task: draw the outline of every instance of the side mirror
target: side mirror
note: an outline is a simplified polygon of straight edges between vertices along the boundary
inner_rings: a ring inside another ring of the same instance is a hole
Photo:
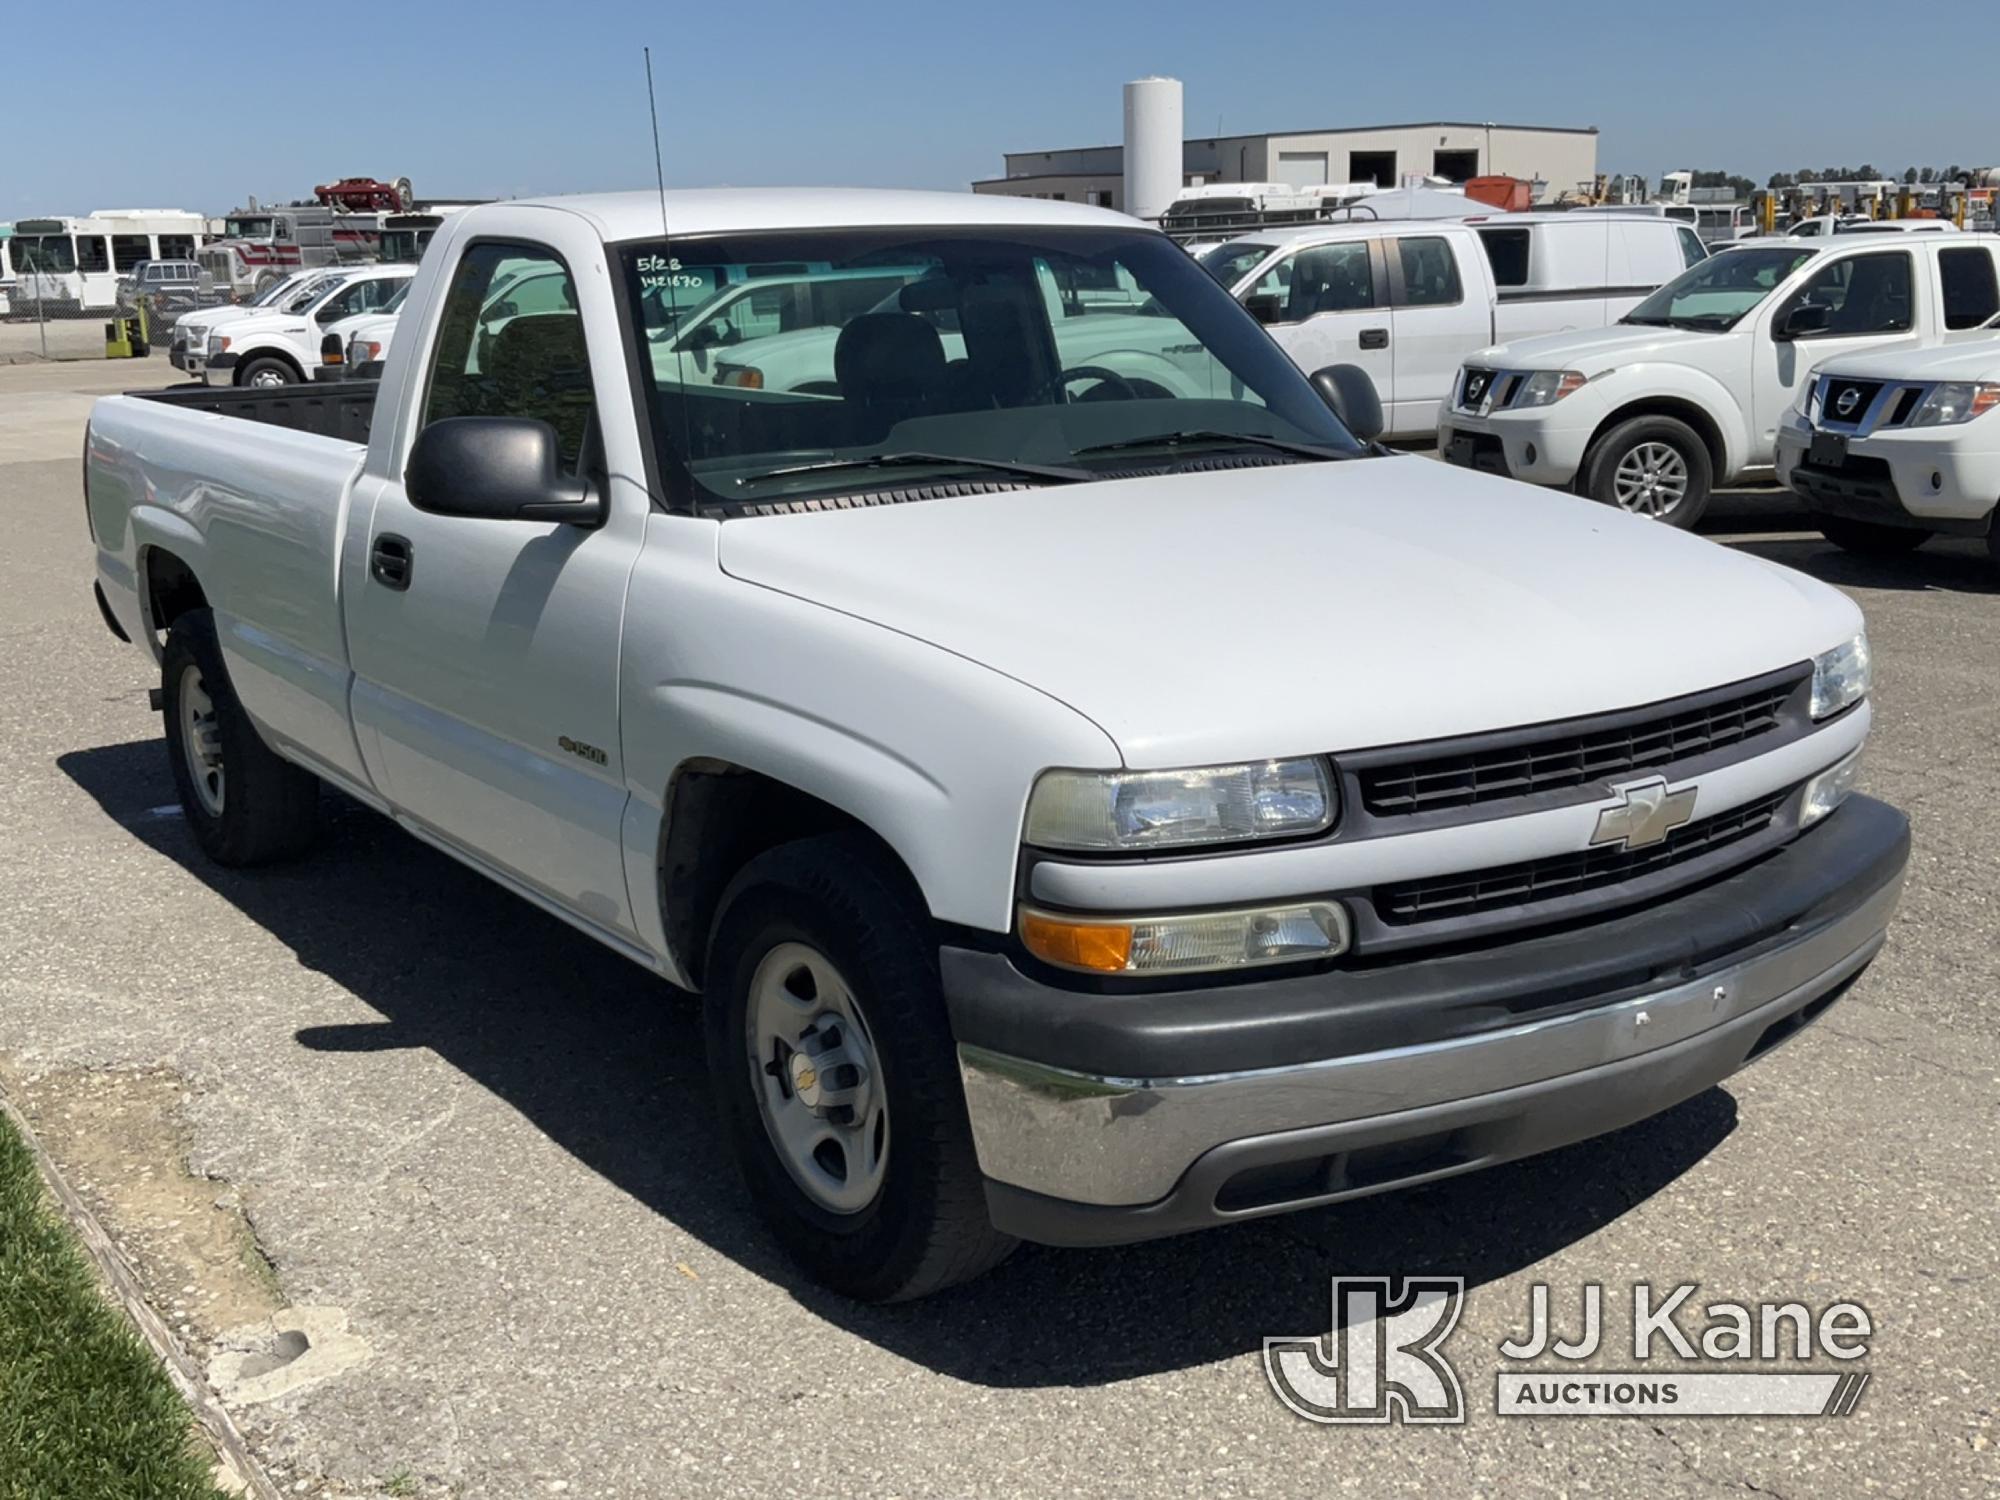
[[[1384,429],[1385,422],[1378,393],[1372,379],[1363,368],[1350,364],[1339,364],[1322,368],[1311,375],[1311,383],[1348,430],[1361,442],[1371,443],[1377,440]]]
[[[1243,299],[1243,306],[1257,322],[1266,326],[1280,322],[1283,316],[1284,304],[1282,296],[1276,293],[1261,293],[1248,296]]]
[[[436,514],[505,520],[555,521],[593,527],[604,520],[604,500],[581,478],[562,471],[557,433],[548,422],[510,417],[461,417],[436,420],[421,429],[413,446],[405,475],[406,494],[415,508]]]
[[[1801,302],[1785,313],[1773,330],[1773,338],[1779,341],[1792,341],[1804,336],[1823,334],[1830,329],[1832,310],[1826,303]]]

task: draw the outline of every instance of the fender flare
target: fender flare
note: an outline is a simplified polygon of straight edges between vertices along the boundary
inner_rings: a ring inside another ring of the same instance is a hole
[[[1618,368],[1601,377],[1600,400],[1605,413],[1593,426],[1585,458],[1605,431],[1622,420],[1630,409],[1677,405],[1691,410],[1704,421],[1721,446],[1720,461],[1715,464],[1714,481],[1719,487],[1746,467],[1751,446],[1748,417],[1734,393],[1717,377],[1681,364],[1644,362]]]

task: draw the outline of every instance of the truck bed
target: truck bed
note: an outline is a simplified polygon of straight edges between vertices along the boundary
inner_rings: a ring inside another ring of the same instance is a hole
[[[315,383],[273,388],[215,388],[193,384],[163,389],[125,393],[134,398],[296,430],[366,445],[378,384],[372,381]]]

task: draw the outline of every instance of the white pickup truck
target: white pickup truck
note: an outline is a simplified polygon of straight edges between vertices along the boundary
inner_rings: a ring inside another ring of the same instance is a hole
[[[313,379],[321,363],[325,333],[333,325],[384,306],[414,274],[416,267],[404,264],[381,264],[329,271],[301,283],[296,290],[270,304],[245,311],[229,321],[209,324],[205,350],[195,350],[190,333],[184,366],[205,383],[267,388]]]
[[[992,1266],[1017,1240],[1101,1244],[1222,1224],[1434,1180],[1618,1128],[1701,1092],[1789,1037],[1836,1000],[1882,945],[1908,857],[1904,817],[1852,790],[1872,715],[1863,620],[1843,594],[1791,571],[1576,501],[1379,449],[1374,394],[1352,369],[1305,374],[1166,236],[1110,212],[1026,199],[875,192],[714,191],[655,193],[473,206],[442,225],[417,274],[381,382],[270,391],[165,390],[100,400],[87,428],[86,501],[104,618],[150,657],[184,816],[210,857],[243,866],[303,853],[331,786],[702,999],[714,1092],[737,1160],[773,1232],[814,1277],[862,1299],[920,1296]],[[731,272],[783,263],[919,268],[913,310],[843,310],[830,395],[717,385],[656,338],[654,291],[682,255]],[[1074,361],[1066,325],[1106,315],[1049,308],[1044,274],[1078,285],[1126,276],[1210,363],[1205,395],[1143,394]],[[493,284],[530,268],[559,270],[573,293],[559,310],[481,323]],[[963,353],[949,360],[933,322],[947,290]],[[1812,1129],[1823,1103],[1775,1100]]]
[[[1541,484],[1571,486],[1598,501],[1686,528],[1700,520],[1714,488],[1745,477],[1767,477],[1775,464],[1777,430],[1816,366],[1866,353],[1940,344],[2000,313],[1995,274],[2000,238],[1989,235],[1841,235],[1813,238],[1767,238],[1735,242],[1663,286],[1610,328],[1523,340],[1482,351],[1467,362],[1438,428],[1439,447],[1448,461]]]
[[[1429,220],[1344,223],[1244,237],[1206,252],[1202,264],[1266,325],[1274,338],[1308,373],[1335,362],[1356,364],[1368,373],[1382,395],[1391,438],[1431,437],[1465,358],[1499,341],[1573,329],[1602,329],[1707,252],[1691,229],[1663,219],[1552,213],[1478,215],[1460,223]]]
[[[1841,547],[1866,555],[1912,551],[1934,535],[1983,536],[1997,564],[2000,556],[2000,419],[1989,415],[2000,403],[2000,318],[1995,318],[1969,340],[1932,348],[1835,359],[1817,369],[1777,434],[1777,469],[1780,480],[1805,499],[1824,535]]]

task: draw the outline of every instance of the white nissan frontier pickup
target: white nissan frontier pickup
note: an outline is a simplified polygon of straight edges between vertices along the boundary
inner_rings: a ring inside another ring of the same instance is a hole
[[[1864,622],[1844,595],[1792,571],[1582,500],[1379,448],[1380,402],[1351,367],[1302,372],[1228,293],[1162,234],[1110,212],[1028,199],[882,192],[743,191],[598,196],[473,206],[443,224],[415,276],[380,383],[138,393],[99,401],[87,429],[86,497],[104,619],[156,663],[168,751],[192,835],[220,863],[247,866],[304,852],[329,785],[701,998],[717,1107],[759,1210],[810,1275],[858,1299],[912,1298],[980,1273],[1022,1239],[1078,1246],[1176,1233],[1427,1182],[1617,1129],[1707,1090],[1831,1006],[1882,946],[1908,858],[1905,818],[1852,790],[1872,715]],[[675,333],[702,299],[772,268],[839,281],[885,267],[889,291],[775,299],[758,316],[837,327],[829,379],[797,391],[718,383]],[[1172,351],[1174,388],[1125,375],[1114,314],[1138,351]],[[566,289],[530,312],[489,291],[529,271],[561,275]]]

